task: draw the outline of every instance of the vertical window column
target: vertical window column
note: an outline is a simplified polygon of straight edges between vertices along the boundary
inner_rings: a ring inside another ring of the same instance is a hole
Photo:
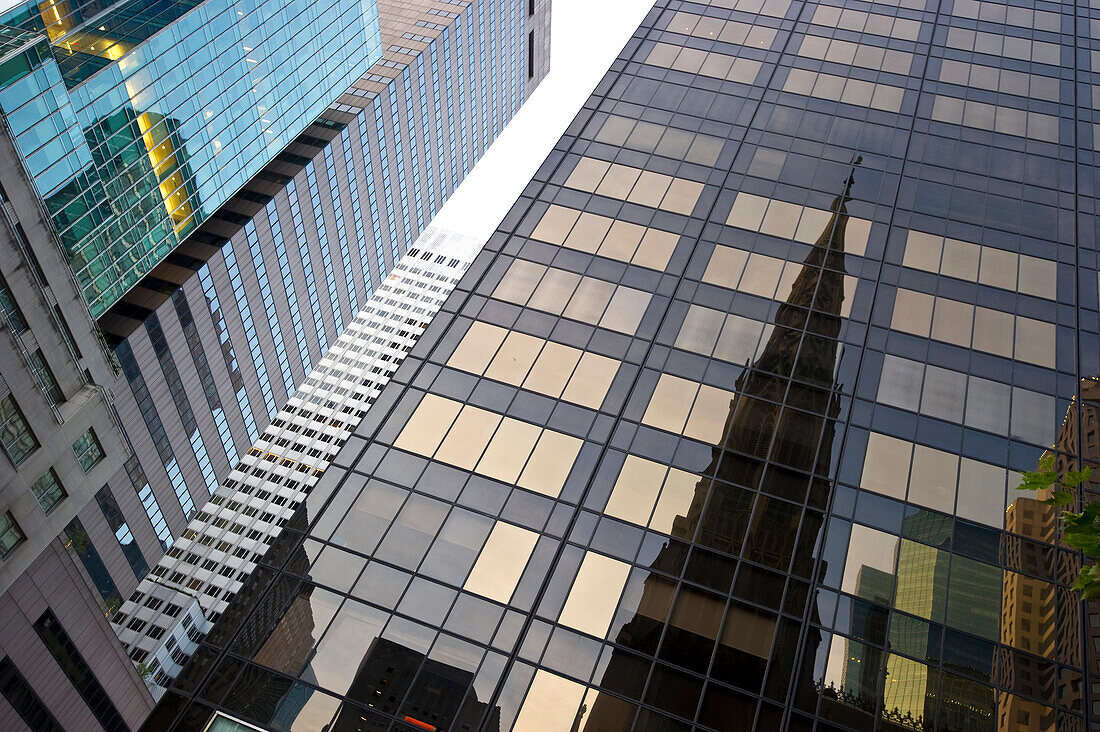
[[[333,315],[337,335],[343,331],[343,320],[342,309],[336,286],[331,254],[331,245],[327,236],[327,230],[319,195],[314,163],[310,161],[305,168],[308,190],[319,240],[319,249],[329,295],[329,300]]]
[[[274,348],[280,368],[286,393],[288,399],[294,394],[295,390],[292,373],[285,348],[285,341],[283,337],[266,268],[255,227],[254,222],[251,218],[245,225],[245,232],[250,254],[256,273],[261,296],[272,337]]]
[[[207,301],[213,323],[218,334],[226,364],[235,388],[235,396],[242,414],[250,444],[255,442],[258,438],[258,433],[253,415],[243,380],[240,374],[232,342],[224,326],[219,300],[209,270],[209,264],[204,264],[198,271],[200,282]]]
[[[233,293],[242,321],[249,350],[259,382],[262,396],[266,407],[269,419],[273,419],[278,411],[270,384],[267,369],[259,343],[254,321],[244,288],[242,279],[232,244],[224,246],[223,251]]]
[[[321,355],[328,351],[328,346],[326,330],[321,310],[312,260],[309,253],[297,190],[294,181],[290,179],[286,189],[290,205],[296,239],[298,243],[303,272],[306,278],[307,292],[314,320]]]
[[[266,210],[278,261],[284,290],[288,303],[294,328],[295,336],[303,369],[303,373],[308,375],[312,369],[312,360],[309,350],[302,321],[298,295],[292,274],[276,205],[274,199],[267,204]]]
[[[93,715],[107,732],[129,732],[129,728],[106,692],[63,628],[53,612],[48,610],[34,624],[35,631],[90,709]]]

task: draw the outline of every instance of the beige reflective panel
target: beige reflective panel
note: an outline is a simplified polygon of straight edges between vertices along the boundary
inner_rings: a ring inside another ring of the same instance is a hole
[[[619,361],[592,353],[584,352],[562,396],[565,400],[595,409],[600,407],[618,370]]]
[[[926,369],[919,411],[925,414],[958,423],[963,421],[967,380],[966,375],[955,371],[929,365]]]
[[[638,179],[641,171],[635,168],[618,164],[612,164],[595,192],[600,195],[621,199],[625,199]]]
[[[501,420],[501,416],[489,411],[466,405],[462,409],[443,442],[435,454],[434,459],[469,470],[473,469]]]
[[[645,61],[646,64],[668,68],[671,68],[676,59],[679,54],[680,47],[671,44],[661,43],[657,43],[653,48]]]
[[[1020,255],[1018,290],[1025,294],[1051,299],[1055,296],[1057,284],[1057,266],[1056,262],[1025,255]]]
[[[1055,369],[1056,345],[1056,329],[1054,324],[1023,317],[1017,317],[1015,324],[1015,358],[1048,368]]]
[[[544,344],[544,340],[516,331],[510,331],[485,372],[486,377],[517,385],[522,384],[525,378]]]
[[[798,205],[773,199],[770,203],[760,228],[760,232],[784,239],[793,239],[797,229],[802,207]]]
[[[526,303],[546,270],[545,266],[523,260],[515,259],[493,292],[493,297],[522,305]]]
[[[1017,387],[1013,387],[1010,427],[1010,436],[1025,440],[1032,443],[1046,446],[1053,443],[1055,435],[1055,402],[1053,397]]]
[[[896,295],[891,324],[892,329],[924,337],[929,335],[932,320],[935,297],[927,294],[905,289],[899,289]]]
[[[829,74],[817,73],[814,85],[811,95],[823,99],[834,101],[840,101],[843,94],[847,78]]]
[[[585,686],[558,676],[542,669],[536,671],[530,688],[516,719],[513,729],[517,732],[561,732],[572,728],[577,716],[579,707],[585,691]]]
[[[974,305],[944,298],[936,298],[935,312],[931,334],[932,338],[955,344],[969,349],[971,342],[972,327],[974,316]]]
[[[674,178],[662,200],[660,208],[684,215],[690,215],[704,187],[702,183],[678,178]]]
[[[645,227],[623,221],[613,221],[597,252],[601,256],[622,261],[630,261],[634,254],[643,235],[646,231]]]
[[[868,567],[888,575],[893,575],[899,539],[893,535],[858,524],[852,524],[848,551],[840,590],[852,594],[859,594],[861,576]]]
[[[693,304],[689,308],[675,342],[675,347],[709,356],[713,350],[725,320],[724,314],[719,311]]]
[[[632,455],[628,455],[619,474],[604,513],[644,527],[648,524],[667,472],[667,466]]]
[[[968,382],[968,392],[964,423],[968,426],[986,430],[995,433],[1002,432],[1010,417],[1011,385],[971,376]]]
[[[698,389],[699,383],[676,377],[666,373],[662,373],[650,401],[642,420],[646,424],[678,434],[682,432]]]
[[[980,253],[980,247],[972,243],[946,238],[943,245],[943,259],[940,272],[950,276],[977,282]]]
[[[923,381],[923,364],[887,354],[883,361],[878,392],[878,399],[883,402],[912,411],[919,411],[921,386]]]
[[[748,259],[743,275],[737,289],[746,292],[770,299],[774,297],[786,262],[778,258],[757,254],[751,254]]]
[[[940,262],[943,250],[943,238],[911,229],[908,233],[903,261],[903,266],[931,272],[940,272]]]
[[[804,95],[810,95],[817,80],[817,74],[811,71],[793,68],[789,71],[783,87],[783,91],[795,94]]]
[[[562,244],[573,225],[577,221],[580,211],[556,205],[551,205],[546,211],[533,232],[531,237],[554,244]]]
[[[702,17],[693,13],[677,12],[667,26],[667,30],[685,34],[690,34]]]
[[[560,623],[602,639],[606,634],[617,608],[622,590],[630,571],[629,564],[590,551],[586,553],[559,618]]]
[[[753,84],[762,66],[761,62],[745,58],[738,58],[733,61],[732,67],[725,77],[727,80],[747,84]]]
[[[769,199],[751,194],[743,193],[738,193],[726,222],[728,225],[753,231],[758,231],[767,210]]]
[[[431,456],[439,445],[461,408],[461,403],[431,394],[426,394],[408,420],[394,444],[397,447],[423,455]]]
[[[609,218],[587,213],[581,215],[565,242],[566,247],[590,253],[595,252],[606,234],[612,222]]]
[[[649,524],[650,529],[671,535],[676,516],[687,516],[699,479],[697,475],[674,468],[670,468]]]
[[[481,375],[492,359],[497,350],[508,334],[508,330],[482,322],[474,321],[446,364],[450,367]]]
[[[714,351],[714,357],[735,363],[743,363],[757,352],[757,347],[766,328],[769,333],[772,326],[740,316],[732,315],[727,316]]]
[[[957,455],[921,445],[914,445],[912,473],[910,480],[908,501],[912,503],[949,514],[953,513],[955,505],[955,493],[959,461]]]
[[[684,430],[683,435],[708,443],[718,443],[722,438],[726,420],[731,410],[731,402],[735,397],[734,393],[702,384]]]
[[[850,104],[861,106],[871,106],[873,96],[877,87],[875,84],[862,80],[849,78],[845,83],[843,91],[841,95],[841,101]]]
[[[773,642],[776,620],[773,616],[734,601],[728,609],[721,633],[721,644],[733,648],[766,660],[770,655]]]
[[[697,134],[684,158],[689,162],[706,166],[714,166],[725,144],[722,139]]]
[[[736,289],[749,258],[749,253],[740,249],[720,245],[716,246],[703,276],[703,281],[732,289]]]
[[[794,239],[804,243],[814,243],[828,227],[832,217],[830,211],[806,207],[803,207]],[[851,231],[846,228],[846,239],[851,238]]]
[[[1014,317],[1009,313],[978,307],[975,311],[975,317],[973,339],[973,348],[1008,358],[1012,357],[1014,329]]]
[[[522,487],[555,498],[559,495],[582,444],[580,439],[545,429],[540,437],[525,468],[520,477],[517,484]]]
[[[559,344],[547,341],[523,383],[523,388],[557,398],[561,395],[581,355],[581,351]]]
[[[477,465],[475,472],[511,484],[517,480],[541,432],[540,427],[505,416]]]
[[[979,278],[979,283],[1014,291],[1017,283],[1017,261],[1019,256],[1015,253],[986,246],[981,248]]]
[[[580,282],[563,313],[567,317],[589,322],[597,322],[607,307],[616,289],[612,283],[589,277],[584,277]]]
[[[601,327],[632,335],[636,330],[648,306],[651,297],[650,293],[623,286],[618,286],[603,316],[598,323]]]
[[[913,446],[910,442],[872,431],[868,438],[860,487],[866,490],[885,495],[901,500],[905,500],[907,479],[909,472]]]
[[[538,539],[538,533],[503,522],[496,522],[479,556],[463,586],[464,590],[504,603],[508,602],[523,572]]]
[[[682,47],[678,55],[676,60],[673,64],[673,68],[690,73],[698,73],[703,64],[708,58],[707,52],[689,47]]]
[[[529,307],[560,315],[562,311],[581,279],[581,275],[555,268],[549,268],[538,285],[530,299],[526,304]]]
[[[566,187],[590,192],[595,191],[603,177],[610,167],[610,163],[592,158],[582,157],[565,183]]]
[[[857,256],[864,256],[865,254],[871,227],[871,221],[864,219],[850,216],[845,228],[845,243],[844,241],[845,252]]]
[[[637,181],[629,196],[631,202],[655,208],[659,206],[673,179],[669,176],[648,171],[643,171]]]

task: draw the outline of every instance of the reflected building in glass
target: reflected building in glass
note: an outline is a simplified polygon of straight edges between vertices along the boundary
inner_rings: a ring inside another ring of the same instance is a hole
[[[1096,462],[1095,376],[1100,370],[1095,240],[1092,27],[1100,17],[1092,8],[991,2],[722,0],[705,6],[659,0],[386,388],[161,701],[153,717],[158,729],[201,730],[216,713],[267,729],[310,729],[359,716],[395,730],[425,719],[422,693],[443,663],[476,701],[470,729],[533,730],[1089,730],[1097,725],[1097,610],[1070,588],[1081,559],[1058,542],[1056,511],[1015,486],[1051,450],[1060,472]],[[310,690],[309,722],[276,722],[248,705],[257,678],[268,687]],[[376,703],[378,687],[356,683],[381,647],[409,663],[384,708]],[[259,650],[302,622],[315,640],[307,663],[286,665]],[[342,572],[300,571],[290,556],[321,550]],[[440,705],[440,729],[455,726]]]

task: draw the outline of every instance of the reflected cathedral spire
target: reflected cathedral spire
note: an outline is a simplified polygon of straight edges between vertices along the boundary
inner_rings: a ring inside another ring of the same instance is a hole
[[[781,601],[789,612],[804,613],[811,604],[807,583],[814,578],[814,548],[832,487],[829,478],[835,419],[839,410],[834,376],[838,358],[845,276],[844,260],[847,211],[857,158],[840,194],[832,201],[830,218],[805,259],[786,300],[778,306],[766,343],[737,379],[720,443],[714,445],[687,512],[675,519],[671,537],[653,563],[634,617],[621,628],[601,685],[630,697],[632,688],[643,685],[648,666],[626,648],[654,655],[662,662],[708,675],[735,688],[711,686],[706,693],[721,695],[728,717],[707,722],[725,730],[752,728],[756,701],[738,695],[734,688],[785,695],[799,655],[801,625],[780,621],[765,608],[778,609]],[[603,692],[595,699],[585,729],[630,729],[633,706]],[[650,682],[649,702],[677,713],[678,684],[692,684],[688,676],[657,671]],[[811,664],[821,637],[811,629],[802,649],[803,664]],[[785,586],[768,568],[789,572],[808,581]]]

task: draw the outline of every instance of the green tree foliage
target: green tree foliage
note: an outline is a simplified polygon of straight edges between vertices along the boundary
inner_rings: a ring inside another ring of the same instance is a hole
[[[1100,599],[1100,565],[1096,564],[1100,556],[1100,501],[1084,502],[1081,512],[1061,511],[1062,539],[1066,545],[1082,552],[1087,558],[1073,587],[1081,591],[1083,600]],[[1036,471],[1024,473],[1020,489],[1048,492],[1045,498],[1038,499],[1049,505],[1062,508],[1072,505],[1077,496],[1077,488],[1090,477],[1092,471],[1089,467],[1076,471],[1067,471],[1063,477],[1059,475],[1054,465],[1055,457],[1049,452],[1040,460]]]

